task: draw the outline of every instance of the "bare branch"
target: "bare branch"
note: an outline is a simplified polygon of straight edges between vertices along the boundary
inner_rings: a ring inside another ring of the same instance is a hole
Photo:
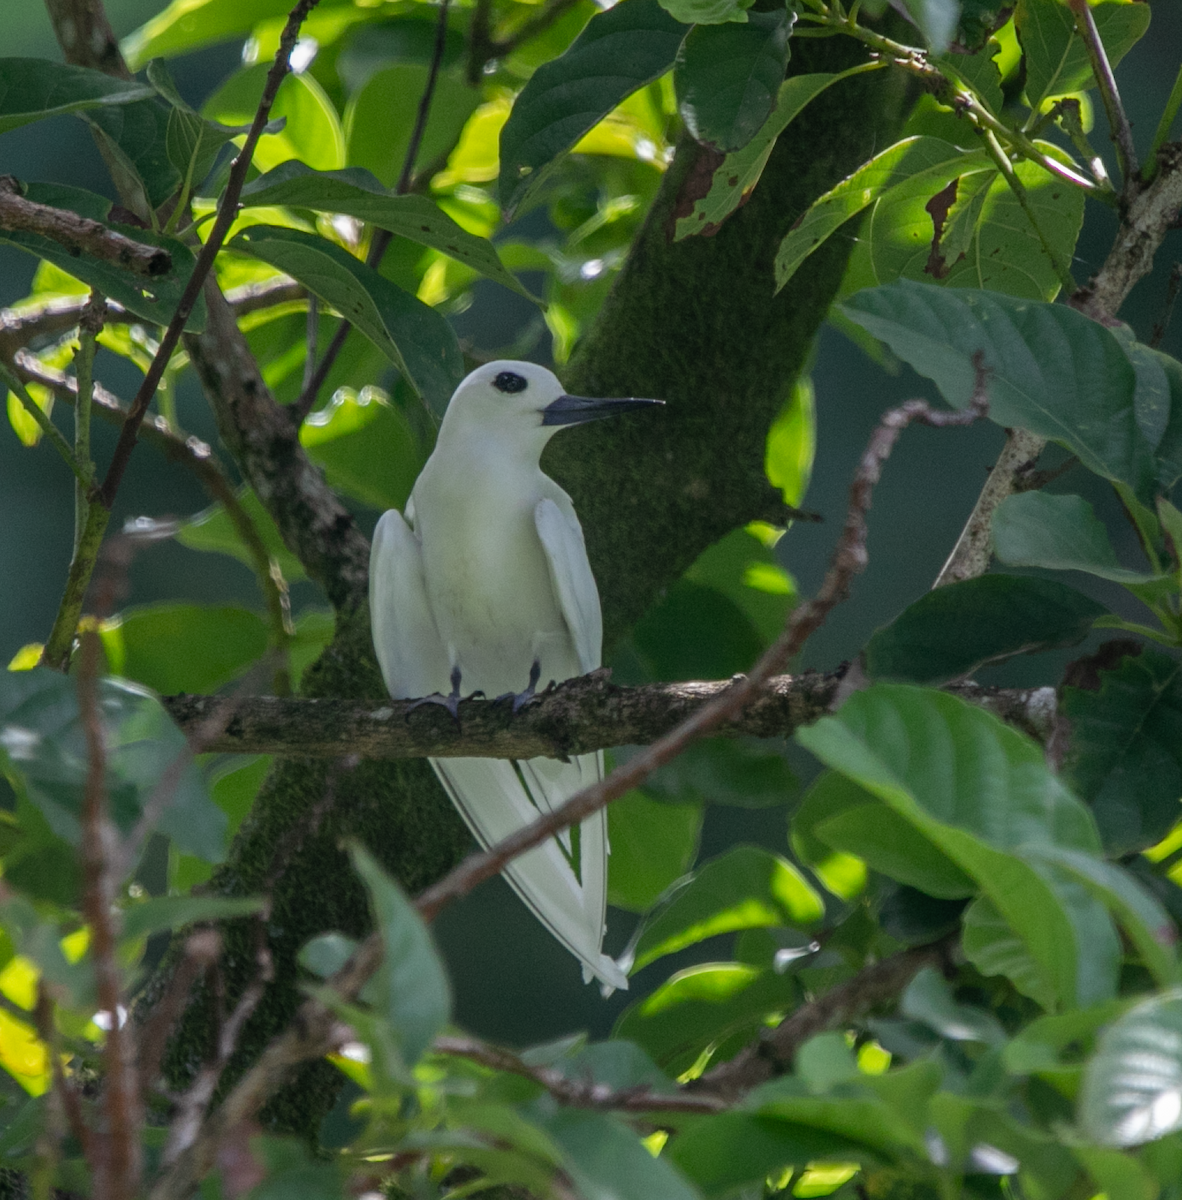
[[[895,999],[924,967],[944,965],[956,935],[951,935],[936,942],[907,950],[864,968],[852,978],[798,1009],[772,1030],[765,1030],[754,1044],[689,1085],[694,1094],[709,1094],[730,1100],[790,1068],[796,1052],[805,1041],[821,1032],[840,1027],[859,1015],[880,1004]]]
[[[175,312],[161,339],[156,353],[130,408],[101,488],[102,502],[110,508],[135,445],[139,428],[162,376],[212,268],[216,257],[237,215],[238,203],[255,148],[264,128],[279,88],[289,70],[289,57],[297,39],[300,26],[318,0],[298,0],[288,17],[249,132],[234,162],[211,230],[197,257],[194,267]]]
[[[470,1037],[444,1036],[436,1039],[432,1048],[436,1053],[464,1058],[495,1070],[512,1073],[534,1081],[546,1089],[560,1104],[576,1108],[633,1113],[708,1113],[722,1111],[728,1103],[711,1095],[694,1095],[683,1090],[655,1091],[649,1086],[617,1090],[592,1080],[572,1080],[556,1069],[530,1066],[513,1053]]]
[[[46,5],[67,62],[103,71],[107,74],[126,79],[133,78],[120,52],[118,40],[105,14],[102,0],[46,0]]]
[[[61,244],[72,254],[86,253],[97,259],[113,263],[134,273],[151,277],[162,275],[171,270],[173,260],[167,250],[139,242],[108,228],[100,222],[83,217],[67,209],[60,209],[25,199],[19,180],[10,175],[1,175],[0,180],[0,229],[35,233]]]
[[[1077,30],[1086,47],[1117,150],[1126,192],[1138,185],[1139,166],[1130,123],[1122,101],[1111,65],[1087,0],[1068,0],[1068,5],[1073,15]]]

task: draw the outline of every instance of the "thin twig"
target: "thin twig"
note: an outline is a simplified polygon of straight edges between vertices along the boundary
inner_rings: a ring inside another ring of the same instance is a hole
[[[580,0],[551,0],[510,35],[500,40],[491,37],[491,0],[478,0],[471,27],[468,73],[469,84],[476,85],[485,65],[494,60],[503,58],[531,39],[543,33],[575,7]]]
[[[86,519],[69,568],[62,598],[49,635],[42,651],[41,663],[57,670],[66,671],[72,654],[75,635],[93,570],[110,517],[110,512],[102,503],[92,499],[88,505]]]
[[[139,427],[222,245],[237,215],[238,203],[255,148],[266,124],[277,93],[290,68],[289,59],[303,21],[319,0],[298,0],[288,17],[249,132],[233,164],[215,221],[200,251],[179,303],[132,403],[101,488],[102,503],[110,509],[136,442]]]
[[[98,1006],[109,1018],[103,1046],[104,1082],[101,1100],[102,1122],[94,1140],[95,1146],[90,1162],[95,1200],[121,1200],[136,1194],[143,1166],[139,1134],[143,1123],[133,1047],[121,1019],[122,982],[117,957],[119,918],[116,900],[117,881],[111,866],[117,835],[108,813],[105,777],[106,753],[98,697],[99,637],[93,628],[83,634],[77,686],[79,709],[87,747],[87,770],[82,812],[83,912],[90,931],[90,946]]]
[[[449,0],[442,0],[438,14],[432,58],[410,138],[395,189],[397,195],[407,194],[414,178],[414,166],[425,131],[445,51]],[[291,419],[298,428],[315,406],[319,392],[342,349],[352,327],[349,321],[342,319],[320,363],[311,371],[306,370],[305,380],[299,396],[289,409]],[[380,264],[393,236],[387,230],[379,229],[374,233],[366,260],[367,266],[376,269]]]
[[[11,175],[0,175],[0,229],[34,233],[58,243],[74,255],[85,253],[97,259],[114,264],[136,274],[154,277],[169,273],[173,259],[167,250],[139,242],[109,228],[101,222],[84,217],[68,209],[61,209],[29,200],[25,197],[19,181]]]
[[[957,935],[953,934],[933,943],[909,949],[865,967],[850,979],[799,1008],[773,1029],[764,1030],[756,1042],[689,1085],[692,1093],[709,1095],[730,1100],[790,1068],[796,1052],[806,1040],[826,1030],[839,1028],[861,1013],[897,997],[924,967],[943,965]]]
[[[1169,326],[1175,303],[1182,285],[1182,262],[1177,262],[1173,265],[1168,279],[1167,290],[1160,318],[1155,324],[1148,344],[1154,348],[1158,348],[1163,340]]]
[[[1087,49],[1093,72],[1107,115],[1126,189],[1137,186],[1140,169],[1130,123],[1122,102],[1111,64],[1095,23],[1088,0],[1068,0],[1068,5],[1073,15],[1077,30]]]
[[[867,512],[883,465],[903,429],[914,421],[937,426],[966,426],[984,412],[986,374],[979,366],[971,406],[960,412],[936,411],[923,401],[911,401],[885,414],[861,460],[852,485],[847,519],[818,595],[795,608],[782,634],[746,677],[737,677],[724,692],[702,707],[674,731],[598,782],[486,851],[470,856],[446,877],[418,897],[415,908],[429,921],[448,903],[464,895],[520,855],[575,824],[639,783],[698,737],[712,731],[737,714],[845,598],[854,578],[866,567]],[[224,1133],[251,1118],[297,1063],[328,1053],[349,1036],[328,1006],[313,998],[303,1005],[285,1032],[272,1041],[216,1110],[205,1121],[154,1188],[151,1200],[177,1200],[188,1195],[211,1166]],[[382,939],[377,933],[368,936],[327,984],[346,1001],[354,999],[382,961]]]
[[[543,1087],[562,1105],[575,1108],[634,1113],[679,1112],[684,1113],[708,1113],[721,1111],[729,1105],[724,1101],[711,1095],[694,1095],[680,1090],[654,1091],[649,1085],[618,1090],[593,1080],[574,1080],[552,1068],[531,1066],[511,1052],[470,1037],[441,1036],[433,1044],[434,1053],[464,1058],[497,1071],[507,1072],[529,1079]]]
[[[1059,119],[1060,126],[1066,131],[1076,149],[1084,158],[1097,184],[1106,188],[1111,188],[1111,183],[1102,159],[1095,151],[1088,140],[1083,124],[1080,99],[1074,97],[1060,99],[1055,102],[1053,112]]]
[[[55,1005],[44,977],[38,980],[34,1012],[35,1025],[40,1040],[44,1044],[51,1068],[54,1090],[60,1100],[71,1133],[82,1148],[84,1156],[89,1157],[93,1150],[91,1131],[85,1121],[80,1098],[72,1080],[65,1075],[54,1016]]]
[[[83,486],[89,488],[91,481],[84,467],[75,458],[73,448],[52,422],[48,415],[35,401],[30,395],[24,385],[4,364],[0,362],[0,380],[16,395],[22,406],[37,423],[43,434],[70,468],[76,479]]]
[[[103,326],[105,318],[105,305],[103,297],[92,291],[82,312],[79,325],[79,343],[74,358],[77,399],[74,408],[74,460],[93,477],[93,467],[90,450],[90,434],[91,412],[94,388],[93,368],[97,346],[97,336]],[[77,478],[75,484],[75,526],[74,555],[78,552],[90,502],[89,489]]]

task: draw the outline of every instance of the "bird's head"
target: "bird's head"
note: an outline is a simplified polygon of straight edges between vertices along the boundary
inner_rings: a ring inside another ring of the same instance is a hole
[[[457,426],[487,435],[502,434],[524,445],[536,445],[538,452],[558,428],[605,418],[634,408],[664,404],[657,400],[629,398],[597,399],[568,395],[553,372],[535,364],[513,360],[497,360],[478,367],[461,382],[450,401],[444,421],[444,430],[453,431]]]

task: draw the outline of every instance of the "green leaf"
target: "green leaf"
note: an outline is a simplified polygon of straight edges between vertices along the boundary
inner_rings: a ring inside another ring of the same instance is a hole
[[[614,1038],[608,1041],[581,1045],[572,1052],[554,1061],[551,1065],[568,1079],[580,1081],[592,1079],[617,1091],[642,1087],[663,1093],[676,1092],[676,1086],[652,1061],[640,1047],[628,1041]],[[536,1058],[530,1058],[531,1065],[538,1065]]]
[[[1000,561],[1012,566],[1039,567],[1055,570],[1077,570],[1127,585],[1151,583],[1169,578],[1120,567],[1103,524],[1096,518],[1092,505],[1077,495],[1057,495],[1039,491],[1032,491],[1007,497],[995,512],[992,527],[994,552]]]
[[[1154,472],[1149,448],[1137,424],[1134,402],[1136,376],[1118,340],[1099,324],[1067,306],[1012,299],[999,294],[937,287],[902,279],[896,283],[860,292],[842,304],[847,317],[881,340],[920,373],[934,380],[949,404],[961,409],[969,403],[975,381],[975,357],[989,373],[989,417],[1002,427],[1020,427],[1064,445],[1077,454],[1088,469],[1109,479],[1126,483],[1142,494],[1148,490]]]
[[[990,574],[931,590],[871,637],[863,653],[865,668],[873,678],[893,678],[931,684],[965,676],[984,664],[1001,661],[1014,655],[1076,644],[1089,634],[1094,621],[1108,610],[1076,590],[1056,582],[1035,578]]]
[[[190,517],[182,524],[175,535],[178,542],[191,550],[226,554],[253,568],[253,561],[245,544],[240,538],[224,508],[218,503]],[[280,568],[287,583],[296,582],[306,577],[297,557],[287,549],[272,518],[252,491],[245,486],[238,491],[239,502],[254,525],[267,551]]]
[[[1019,40],[1025,57],[1026,77],[1026,94],[1032,109],[1039,110],[1049,98],[1095,87],[1087,46],[1076,32],[1071,10],[1059,0],[1020,0],[1015,19]],[[1149,5],[1133,0],[1104,0],[1091,6],[1093,17],[1111,64],[1115,66],[1147,30],[1150,19]]]
[[[1178,800],[1182,793],[1182,667],[1176,659],[1146,647],[1138,654],[1124,656],[1112,670],[1100,663],[1096,688],[1064,686],[1060,698],[1060,711],[1072,731],[1062,767],[1063,775],[1090,805],[1110,854],[1123,855],[1156,844],[1182,816]]]
[[[328,405],[309,416],[301,427],[299,439],[311,458],[324,468],[329,485],[376,509],[403,508],[426,458],[403,411],[371,387],[358,394],[347,388],[337,389]]]
[[[1049,1011],[1055,1007],[1055,992],[1046,975],[1025,944],[1006,919],[986,897],[982,896],[973,901],[965,911],[962,926],[962,946],[966,957],[984,977],[1005,976],[1021,992]]]
[[[223,921],[247,916],[263,911],[267,902],[261,898],[236,898],[213,896],[190,895],[154,897],[126,907],[123,911],[123,935],[127,938],[138,938],[160,931],[173,929],[199,922]]]
[[[742,149],[728,154],[714,172],[708,193],[696,200],[689,216],[678,216],[675,227],[675,241],[697,233],[712,235],[729,214],[739,207],[756,186],[778,137],[804,108],[830,85],[848,76],[877,68],[877,64],[861,64],[838,74],[823,73],[794,76],[780,84],[775,107],[770,116]]]
[[[738,963],[706,963],[677,973],[655,990],[626,1009],[617,1023],[612,1036],[629,1039],[641,1046],[660,1067],[672,1076],[680,1075],[695,1064],[704,1051],[743,1031],[755,1031],[769,1015],[793,1009],[799,998],[799,985],[793,976]]]
[[[785,859],[757,846],[739,846],[699,868],[660,911],[644,922],[635,949],[635,971],[658,959],[713,936],[753,928],[815,925],[824,915],[824,902],[794,866]]]
[[[261,171],[267,171],[292,158],[297,158],[316,170],[331,171],[344,167],[346,159],[345,139],[336,110],[331,100],[310,73],[285,75],[270,111],[272,123],[285,118],[284,126],[260,136],[251,163]],[[261,62],[234,73],[202,107],[202,116],[228,127],[248,125],[254,120],[271,63]]]
[[[1182,1127],[1182,991],[1175,989],[1141,1002],[1117,1019],[1101,1033],[1095,1053],[1086,1066],[1079,1106],[1079,1121],[1088,1139],[1106,1146],[1136,1146],[1162,1137]]]
[[[518,208],[544,175],[545,169],[631,94],[671,69],[687,29],[653,0],[625,0],[592,17],[576,40],[562,56],[539,67],[518,96],[500,137],[500,201],[507,211]]]
[[[102,223],[135,241],[167,250],[172,260],[171,269],[162,275],[146,276],[130,272],[107,260],[95,258],[86,253],[73,253],[64,245],[35,233],[0,229],[0,244],[6,242],[50,263],[118,302],[138,317],[153,324],[166,325],[171,318],[186,286],[194,264],[193,252],[179,240],[110,221],[111,201],[88,191],[64,185],[33,183],[26,186],[27,199],[39,203],[70,210],[82,216]],[[199,300],[185,326],[189,331],[198,332],[205,326],[204,300]]]
[[[745,24],[698,25],[688,33],[679,51],[674,77],[681,115],[691,136],[704,145],[724,153],[741,149],[750,142],[775,107],[789,56],[788,40],[793,20],[785,9],[773,13],[751,12]]]
[[[782,289],[808,257],[849,219],[859,213],[895,185],[918,176],[923,180],[938,181],[957,175],[969,166],[986,163],[983,154],[970,155],[943,139],[923,135],[906,138],[881,152],[813,203],[782,240],[775,262],[776,289]],[[943,185],[937,181],[936,190]]]
[[[1107,913],[1078,882],[1056,865],[1011,852],[1054,844],[1095,854],[1100,843],[1089,814],[1046,766],[1039,747],[989,714],[949,695],[901,685],[878,684],[851,697],[837,714],[796,732],[796,739],[826,763],[875,796],[929,840],[975,882],[1021,938],[1062,1002],[1069,1005],[1106,998],[1114,987],[1119,947]],[[932,891],[911,878],[902,881]]]
[[[123,40],[120,46],[131,69],[138,71],[153,57],[171,57],[242,34],[248,34],[254,25],[269,18],[284,17],[292,6],[284,0],[173,0],[170,4]]]
[[[426,196],[390,194],[372,174],[360,168],[318,173],[294,159],[257,178],[243,190],[243,206],[291,205],[325,212],[346,214],[415,242],[432,247],[526,297],[534,299],[501,262],[491,241],[468,233]]]
[[[0,133],[49,117],[104,106],[123,105],[152,95],[152,89],[136,81],[114,78],[99,71],[35,58],[0,58]]]
[[[984,288],[1028,299],[1052,301],[1062,287],[1062,280],[1038,233],[1048,240],[1061,263],[1071,261],[1082,225],[1085,196],[1080,189],[1069,186],[1034,162],[1023,161],[1014,167],[1039,227],[1037,232],[1007,182],[982,152],[973,152],[926,173],[898,182],[873,203],[860,229],[842,289],[843,296],[864,287],[890,283],[901,277],[923,281],[936,280],[946,286]],[[1066,157],[1052,143],[1039,142],[1040,149],[1050,157]]]
[[[651,799],[641,791],[631,791],[612,803],[607,812],[611,852],[608,862],[608,899],[611,904],[635,912],[646,912],[668,887],[685,873],[696,854],[703,816],[702,806],[693,804],[669,804]]]
[[[154,98],[115,108],[92,110],[85,118],[95,134],[121,192],[138,198],[132,207],[146,218],[148,211],[157,208],[176,192],[182,181],[180,173],[168,158],[167,135],[170,109]]]
[[[400,176],[430,70],[427,63],[403,63],[387,66],[371,75],[351,99],[344,115],[348,163],[369,170],[385,185],[394,187]],[[416,172],[427,169],[455,146],[468,119],[481,103],[481,90],[469,86],[459,70],[443,70],[437,77],[430,110],[415,162]]]
[[[162,604],[129,609],[101,628],[100,633],[111,673],[138,682],[164,695],[212,692],[239,675],[267,651],[267,630],[260,616],[241,607]]]
[[[560,1148],[565,1169],[583,1200],[695,1200],[697,1193],[665,1158],[653,1156],[641,1143],[636,1133],[613,1116],[559,1107],[547,1097],[532,1106],[528,1114]]]
[[[823,1130],[769,1116],[733,1111],[698,1119],[684,1124],[665,1152],[678,1167],[708,1196],[721,1196],[744,1184],[761,1183],[768,1175],[775,1176],[787,1168],[801,1168],[815,1161],[856,1161],[865,1155],[865,1147],[857,1141]]]
[[[291,275],[345,317],[389,358],[435,414],[441,415],[464,373],[463,359],[456,337],[445,318],[337,245],[315,235],[280,227],[260,225],[243,230],[229,243],[231,248],[260,259]]]
[[[707,25],[733,22],[744,23],[747,19],[747,10],[752,6],[753,0],[662,0],[662,6],[677,20],[686,25]]]
[[[1006,1033],[993,1015],[983,1009],[957,1003],[947,982],[934,968],[926,967],[915,976],[905,990],[900,1002],[900,1008],[903,1015],[926,1025],[947,1040],[959,1042],[976,1042],[995,1047],[1006,1043]]]
[[[328,978],[337,972],[355,952],[359,944],[355,939],[335,931],[317,935],[304,945],[297,956],[299,964],[314,974],[322,978]]]
[[[959,0],[903,0],[903,6],[919,28],[933,53],[942,54],[946,51],[956,32],[961,13]]]
[[[1157,443],[1155,452],[1158,462],[1158,484],[1161,489],[1169,491],[1182,476],[1182,364],[1177,359],[1146,347],[1141,347],[1142,351],[1152,355],[1164,374],[1168,392],[1168,415],[1163,432]]]
[[[755,627],[736,602],[717,588],[681,578],[647,611],[634,630],[633,641],[645,668],[652,678],[670,681],[725,677],[747,670],[763,649],[764,643]]]
[[[1055,846],[1043,846],[1027,850],[1027,855],[1050,861],[1081,883],[1111,911],[1140,955],[1144,964],[1161,987],[1177,981],[1177,963],[1174,948],[1178,938],[1177,930],[1162,905],[1125,870],[1119,866],[1080,852]]]
[[[451,992],[445,971],[427,928],[396,882],[390,877],[364,847],[354,842],[350,848],[354,867],[367,887],[375,920],[383,942],[383,959],[369,986],[377,992],[376,1007],[382,1010],[392,1029],[407,1066],[414,1066],[450,1017]]]
[[[266,1177],[249,1191],[246,1200],[344,1200],[346,1193],[340,1171],[336,1162],[313,1159],[305,1143],[293,1139],[264,1136],[249,1140],[251,1155],[257,1149],[266,1171]]]
[[[176,774],[176,783],[163,805],[155,827],[171,836],[181,850],[213,862],[221,861],[224,850],[226,815],[211,801],[183,734],[154,697],[134,686],[115,679],[100,679],[98,687],[103,728],[107,746],[106,781],[112,819],[122,834],[130,832],[167,771]],[[36,806],[55,835],[75,847],[81,839],[81,811],[87,771],[86,741],[79,714],[75,681],[44,667],[29,671],[0,673],[0,767],[18,790]]]
[[[695,742],[673,761],[653,775],[646,786],[648,794],[675,804],[703,802],[749,808],[784,806],[792,802],[798,793],[798,783],[784,756],[782,746],[752,738],[712,738]]]
[[[1038,1017],[1023,1028],[1005,1046],[1002,1057],[1006,1071],[1013,1074],[1029,1074],[1064,1065],[1061,1057],[1065,1052],[1073,1054],[1072,1047],[1081,1047],[1089,1053],[1097,1030],[1109,1023],[1129,1007],[1128,999],[1116,999],[1090,1008]]]

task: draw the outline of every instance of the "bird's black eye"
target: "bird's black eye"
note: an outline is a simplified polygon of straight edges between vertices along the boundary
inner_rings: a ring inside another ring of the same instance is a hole
[[[496,376],[493,382],[495,388],[504,393],[514,394],[524,391],[528,386],[528,381],[520,375],[509,371],[503,371]]]

